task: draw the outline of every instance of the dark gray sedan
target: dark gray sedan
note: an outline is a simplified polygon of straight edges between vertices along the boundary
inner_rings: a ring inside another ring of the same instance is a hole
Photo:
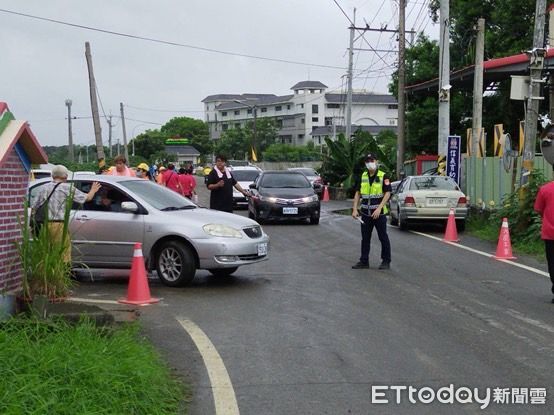
[[[141,242],[143,254],[150,269],[155,269],[161,281],[168,286],[178,286],[191,282],[197,269],[206,269],[215,275],[230,275],[240,267],[267,259],[269,239],[259,224],[250,219],[236,215],[202,208],[175,192],[148,180],[102,175],[81,175],[69,180],[78,189],[88,192],[93,181],[98,181],[102,187],[93,200],[82,205],[74,204],[71,214],[70,230],[72,241],[72,256],[75,267],[104,268],[130,268],[135,242]],[[37,195],[40,187],[51,180],[43,179],[30,183],[29,190],[30,200]]]

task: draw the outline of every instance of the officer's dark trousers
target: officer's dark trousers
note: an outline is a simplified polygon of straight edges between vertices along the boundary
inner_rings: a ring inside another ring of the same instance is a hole
[[[364,224],[360,224],[362,237],[360,262],[367,264],[369,261],[369,256],[371,244],[371,238],[374,226],[376,229],[381,245],[381,258],[383,262],[390,263],[391,261],[391,252],[390,243],[387,232],[387,216],[382,214],[379,218],[375,220],[369,215],[367,210],[362,210],[362,217]]]
[[[551,290],[554,295],[554,240],[544,240],[545,244],[545,252],[548,266],[548,270],[552,284]]]

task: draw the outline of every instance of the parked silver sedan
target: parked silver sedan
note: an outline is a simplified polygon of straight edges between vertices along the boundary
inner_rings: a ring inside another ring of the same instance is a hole
[[[141,242],[143,254],[149,269],[155,269],[160,280],[168,286],[180,286],[192,281],[197,269],[206,269],[215,275],[231,275],[240,266],[254,263],[267,259],[269,239],[259,224],[250,219],[241,216],[199,207],[186,198],[164,187],[147,180],[103,175],[88,176],[82,175],[69,180],[78,189],[88,192],[93,181],[98,181],[102,187],[93,200],[82,205],[74,204],[71,214],[70,230],[72,241],[72,256],[75,267],[106,268],[130,268],[135,242]],[[51,179],[42,179],[31,183],[29,187],[29,198],[36,197],[41,186],[48,183]]]
[[[391,224],[398,225],[403,230],[407,229],[410,223],[424,221],[434,221],[447,219],[451,208],[454,208],[458,231],[465,231],[465,223],[468,213],[467,199],[465,195],[451,178],[444,176],[426,176],[409,176],[403,179],[390,199],[390,208]]]

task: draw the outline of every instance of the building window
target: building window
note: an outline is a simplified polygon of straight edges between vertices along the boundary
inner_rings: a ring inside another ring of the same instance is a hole
[[[287,104],[287,110],[290,110],[291,109],[291,105],[289,104]]]
[[[333,124],[333,118],[331,117],[325,117],[325,126],[332,126]]]
[[[297,107],[301,109],[305,108],[304,107],[304,104],[297,104]]]
[[[224,131],[228,130],[228,124],[222,124],[222,131]]]
[[[227,116],[227,111],[222,111],[221,115],[223,116]]]
[[[389,119],[389,125],[395,125],[397,124],[397,120],[395,119]]]
[[[305,120],[303,117],[301,120],[301,124],[305,124]]]
[[[239,129],[241,128],[241,124],[239,123],[235,123],[234,126],[235,129]]]
[[[313,104],[312,107],[312,113],[314,114],[318,114],[318,106],[317,104]]]
[[[267,112],[267,108],[266,107],[262,107],[261,110],[262,114],[263,113]]]
[[[240,110],[235,110],[234,113],[234,115],[240,115]]]
[[[282,106],[276,106],[275,109],[276,113],[277,112],[282,110]]]
[[[319,121],[318,117],[312,117],[312,122],[318,122]]]
[[[252,114],[252,109],[248,108],[250,109],[247,109],[247,113],[248,115]]]
[[[333,103],[329,103],[328,105],[327,103],[327,108],[330,109],[338,109],[340,108],[340,104]]]
[[[298,134],[298,139],[303,139],[304,138],[304,134]]]
[[[398,109],[398,105],[396,104],[389,104],[388,107],[388,109]]]

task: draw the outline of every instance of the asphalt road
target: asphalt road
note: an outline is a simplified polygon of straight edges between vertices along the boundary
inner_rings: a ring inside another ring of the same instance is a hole
[[[203,330],[219,353],[228,372],[241,414],[264,415],[277,414],[377,414],[484,413],[497,414],[552,413],[554,388],[554,304],[550,303],[549,280],[544,276],[416,234],[389,228],[393,256],[391,270],[378,271],[380,244],[374,234],[369,270],[351,270],[359,255],[359,224],[349,217],[327,212],[339,207],[340,203],[329,202],[318,226],[303,224],[271,224],[263,226],[271,239],[269,260],[239,269],[234,276],[221,279],[200,271],[191,287],[172,289],[151,280],[152,294],[163,299],[160,304],[140,309],[145,332],[177,372],[194,385],[191,414],[215,414],[212,388],[204,362],[196,346],[176,319],[189,319]],[[417,403],[410,403],[407,391],[401,392],[399,405],[392,389],[377,397],[390,400],[388,404],[372,403],[372,386],[430,387],[434,390],[451,385],[460,400],[468,399],[460,387],[477,388],[481,399],[490,387],[490,404],[482,411],[477,403],[460,404],[422,403],[428,395],[414,396]],[[511,389],[547,388],[546,404],[493,403],[493,388],[509,388],[510,399],[517,398]],[[101,279],[94,282],[82,282],[77,293],[80,297],[115,298],[125,292],[125,283]],[[461,244],[494,253],[493,246],[463,235]],[[545,265],[526,258],[517,260],[546,271]],[[418,231],[441,236],[442,229],[422,227]],[[206,202],[206,194],[200,182],[201,201]]]

